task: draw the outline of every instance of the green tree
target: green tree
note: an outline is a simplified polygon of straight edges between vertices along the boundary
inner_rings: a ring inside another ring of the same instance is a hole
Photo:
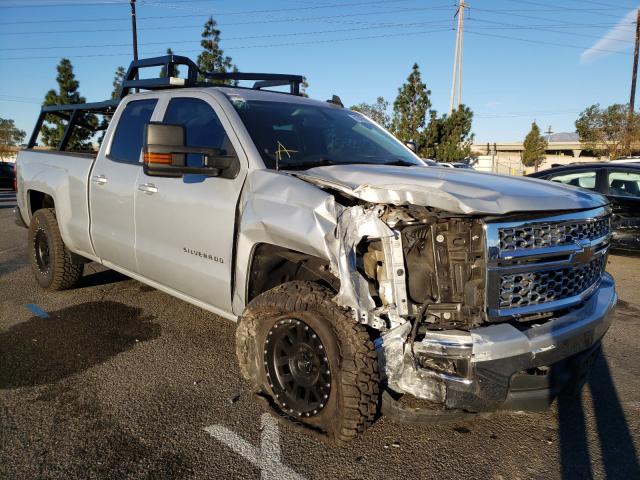
[[[307,98],[309,97],[307,90],[309,86],[307,79],[304,75],[303,79],[300,85],[300,96]]]
[[[378,96],[374,104],[361,103],[350,107],[350,109],[361,113],[367,116],[388,130],[391,125],[391,119],[389,113],[388,115],[389,102],[385,100],[382,96]]]
[[[539,128],[535,121],[531,124],[531,130],[527,135],[523,143],[522,162],[524,166],[530,167],[534,166],[536,172],[545,158],[545,153],[547,146],[547,142],[542,136]]]
[[[468,107],[461,105],[449,115],[445,114],[441,119],[440,136],[436,156],[437,161],[450,162],[460,161],[468,158],[471,154],[471,147],[474,136],[471,132],[473,113]]]
[[[636,144],[640,139],[640,120],[637,113],[629,114],[629,105],[614,104],[602,109],[598,103],[590,106],[581,112],[575,124],[580,141],[584,148],[598,153],[607,155],[612,161],[625,153],[625,146]]]
[[[471,132],[473,113],[468,107],[461,105],[449,115],[445,114],[439,117],[434,109],[429,112],[429,121],[418,144],[418,152],[421,156],[434,159],[443,162],[451,162],[460,161],[470,157],[472,144],[474,136]]]
[[[436,110],[430,110],[429,115],[429,120],[421,138],[421,140],[417,146],[419,155],[425,158],[436,160],[438,155],[437,150],[443,136],[443,122],[438,116]]]
[[[116,99],[119,95],[120,91],[126,72],[124,66],[118,66],[114,74],[112,85],[112,89],[111,98]]]
[[[24,131],[17,128],[14,123],[14,120],[0,118],[0,160],[13,155],[16,146],[23,142],[26,135]]]
[[[422,82],[418,64],[414,63],[412,71],[408,77],[406,83],[401,86],[398,91],[398,95],[393,104],[393,116],[391,129],[395,136],[403,142],[412,141],[419,145],[425,123],[426,115],[431,105],[429,98],[431,92],[427,89],[426,84]]]
[[[237,71],[236,67],[233,63],[232,58],[224,55],[224,51],[220,48],[220,30],[216,29],[217,23],[211,16],[204,25],[204,29],[201,35],[202,39],[201,44],[203,51],[197,58],[197,64],[200,70],[204,72],[214,72],[223,73],[231,71]],[[204,82],[204,77],[202,74],[199,79]],[[235,83],[233,82],[217,82],[220,83]]]
[[[163,78],[167,76],[166,68],[164,66],[161,68],[160,75],[159,73],[160,78]],[[179,77],[179,69],[176,67],[174,67],[173,77]],[[168,55],[173,55],[174,53],[171,48],[167,48],[166,53]]]
[[[86,99],[79,94],[79,83],[75,78],[70,60],[63,58],[58,65],[56,81],[58,85],[58,91],[52,89],[48,91],[43,102],[43,106],[77,104],[85,103]],[[57,147],[62,139],[67,122],[58,116],[49,115],[41,130],[42,139],[45,145],[52,147]],[[72,134],[67,149],[72,150],[85,150],[91,147],[91,138],[94,132],[84,126],[77,125]],[[98,121],[95,115],[83,113],[79,118],[81,124],[95,127]]]

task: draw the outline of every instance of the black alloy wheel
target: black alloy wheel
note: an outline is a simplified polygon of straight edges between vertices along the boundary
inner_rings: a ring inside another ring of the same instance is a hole
[[[264,368],[276,401],[284,411],[293,416],[306,417],[317,415],[324,407],[330,394],[331,388],[331,369],[323,343],[317,333],[303,321],[289,318],[277,321],[269,331],[265,340],[264,351]]]
[[[47,235],[43,228],[37,229],[34,239],[34,252],[36,264],[40,272],[44,274],[48,274],[50,267],[50,258],[49,243]]]

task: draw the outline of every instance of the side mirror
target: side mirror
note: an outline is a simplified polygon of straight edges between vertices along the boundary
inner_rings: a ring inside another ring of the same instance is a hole
[[[417,147],[415,142],[411,141],[407,141],[406,143],[405,141],[405,146],[407,146],[412,152],[417,153]]]
[[[237,164],[237,157],[233,155],[226,155],[226,151],[221,149],[204,147],[191,147],[185,146],[185,131],[182,125],[167,124],[155,122],[145,124],[143,152],[143,168],[146,175],[153,176],[160,176],[179,177],[186,173],[220,176],[223,171],[229,169]],[[203,159],[202,166],[193,167],[187,165],[187,154],[194,154],[201,155]]]

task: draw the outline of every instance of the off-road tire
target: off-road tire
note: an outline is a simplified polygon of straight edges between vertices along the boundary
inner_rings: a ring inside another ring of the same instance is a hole
[[[60,233],[54,209],[41,209],[36,211],[30,222],[28,237],[30,264],[38,283],[45,289],[54,291],[70,289],[76,285],[82,276],[84,264],[73,264],[71,253],[65,246]],[[45,237],[48,248],[48,266],[39,265],[37,243],[41,242]]]
[[[356,322],[348,310],[332,302],[333,292],[313,282],[295,281],[280,285],[258,296],[250,302],[240,319],[236,335],[236,350],[242,376],[253,384],[257,391],[270,397],[272,406],[282,413],[309,427],[326,435],[330,442],[337,445],[344,445],[363,432],[375,420],[379,399],[379,376],[377,356],[369,334],[364,326]],[[316,415],[308,417],[291,414],[278,403],[268,380],[265,364],[265,341],[274,325],[284,319],[299,319],[316,331],[324,346],[332,377],[330,393],[325,405]]]

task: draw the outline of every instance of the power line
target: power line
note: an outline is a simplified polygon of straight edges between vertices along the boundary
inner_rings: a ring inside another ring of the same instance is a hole
[[[437,6],[419,7],[410,7],[399,9],[371,12],[364,12],[348,14],[341,14],[340,17],[349,16],[365,16],[429,10],[447,10],[451,8],[450,4]],[[211,13],[191,13],[187,14],[162,15],[152,16],[137,16],[138,21],[143,21],[182,18],[189,18],[208,17]],[[48,24],[53,23],[64,23],[68,24],[70,20],[66,18],[63,19],[22,20],[18,21],[0,22],[0,26],[5,25]],[[508,13],[545,11],[544,9],[503,9],[499,10],[485,9],[481,9],[467,5],[466,9],[472,9],[482,11],[503,12]],[[129,20],[127,16],[114,17],[100,18],[100,22],[119,21]],[[93,22],[97,19],[93,18],[74,18],[72,22]],[[312,20],[316,18],[335,18],[335,16],[313,17],[299,17],[300,20]],[[576,11],[592,11],[611,10],[603,8],[593,9],[575,8]],[[545,10],[548,11],[556,11],[555,9]],[[39,32],[27,32],[30,33],[41,33]],[[55,32],[62,33],[66,31]]]
[[[441,32],[450,31],[450,27],[411,32],[404,32],[343,38],[331,39],[315,39],[307,41],[252,45],[238,46],[225,48],[225,50],[235,50],[259,48],[285,47],[289,46],[310,45],[329,43],[335,43],[358,40],[398,37],[410,36]],[[101,53],[65,56],[65,58],[86,58],[109,57],[131,57],[130,51],[123,53]],[[60,55],[55,56],[19,57],[5,57],[0,59],[1,61],[14,60],[58,59]],[[165,51],[158,51],[156,52],[149,52],[148,55],[163,55]],[[198,53],[202,50],[186,50],[179,53]]]
[[[25,4],[23,1],[21,5],[4,5],[0,6],[0,8],[10,9],[11,8],[31,8],[54,7],[62,7],[71,6],[75,7],[82,6],[104,6],[125,5],[129,2],[113,0],[99,0],[101,1],[89,2],[61,3],[45,3],[33,4],[29,3]]]
[[[635,8],[634,6],[625,6],[618,4],[612,4],[589,0],[572,0],[570,1],[578,2],[582,4],[586,3],[596,5],[604,6],[610,8],[626,9],[630,9],[631,10]]]
[[[502,9],[489,9],[477,7],[469,7],[472,12],[478,11],[479,12],[487,12],[496,14],[501,15],[513,16],[517,17],[544,21],[548,22],[550,21],[554,21],[554,19],[532,15],[517,13],[508,10]],[[612,16],[613,18],[620,19],[620,16]],[[569,24],[574,22],[566,22]],[[597,14],[600,16],[602,14]]]
[[[232,16],[258,14],[263,14],[284,12],[297,11],[305,11],[318,9],[351,7],[366,6],[385,5],[391,3],[396,3],[405,2],[408,0],[378,0],[374,1],[365,1],[345,3],[337,3],[314,5],[309,5],[302,7],[293,7],[274,9],[265,9],[244,11],[226,12],[216,12],[215,17],[226,16]],[[143,4],[150,6],[156,6],[158,5],[147,1]],[[450,5],[443,4],[442,7],[450,7]],[[206,9],[209,14],[211,9]]]
[[[558,26],[550,25],[551,26],[541,25],[535,26],[518,24],[514,24],[484,19],[468,19],[474,22],[479,21],[500,25],[500,27],[480,26],[475,26],[472,28],[493,29],[491,28],[500,29],[536,30],[565,35],[599,39],[603,37],[600,35],[594,35],[563,31],[553,30],[552,28],[564,27],[562,25]],[[627,43],[633,43],[632,40],[619,39],[620,42]],[[566,27],[575,28],[575,25],[566,25]],[[588,27],[599,26],[599,25],[590,24]],[[634,22],[630,22],[629,25],[633,26]],[[619,24],[608,24],[614,26]]]
[[[600,36],[550,30],[552,28],[588,28],[613,26],[618,24],[570,24],[536,25],[515,24],[476,18],[471,18],[467,19],[474,22],[482,22],[495,24],[500,26],[487,26],[477,25],[472,28],[485,29],[516,29],[537,30],[591,38],[600,38]],[[255,36],[225,37],[224,41],[264,38],[283,36],[289,36],[332,33],[356,30],[363,30],[375,28],[387,28],[405,26],[418,26],[441,23],[448,24],[449,19],[439,19],[431,21],[406,23],[366,23],[367,27],[353,27],[346,29],[327,30],[306,32],[284,33]],[[96,44],[72,45],[50,45],[43,47],[21,47],[0,49],[0,51],[17,51],[40,50],[69,49],[96,48],[121,47],[130,45],[127,43],[115,43],[111,44],[97,43]],[[179,41],[171,41],[171,45],[178,44],[199,43],[201,40],[183,40]],[[168,44],[164,41],[139,43],[140,46],[161,45]],[[265,23],[262,21],[255,21],[254,23]],[[333,19],[335,17],[320,17]],[[628,43],[634,43],[630,39]],[[628,25],[633,26],[633,22]]]
[[[274,9],[266,9],[249,11],[223,12],[216,13],[217,16],[253,14],[261,13],[284,12],[290,11],[348,7],[359,6],[368,6],[392,3],[406,2],[408,0],[379,0],[375,1],[365,1],[345,3],[328,3],[317,5],[311,5],[303,7],[293,7]],[[107,6],[128,5],[129,2],[125,0],[100,0],[92,2],[54,3],[24,4],[0,6],[0,8],[31,8],[54,7],[60,7],[71,6],[75,7],[84,6]],[[147,0],[141,1],[141,5],[157,7],[160,6],[170,7],[173,2],[169,3],[161,2],[152,2]],[[208,13],[211,10],[207,9]]]
[[[609,53],[616,54],[624,54],[625,52],[618,50],[612,50],[588,47],[554,42],[550,42],[539,40],[528,39],[503,35],[479,32],[470,30],[466,31],[474,35],[478,35],[497,38],[520,41],[530,43],[539,44],[584,50],[591,48],[593,50]]]
[[[538,2],[530,0],[509,0],[515,3],[527,4],[537,6],[541,6],[546,8],[550,8],[556,11],[572,11],[581,12],[585,9],[577,9],[573,7],[568,7],[560,5],[552,5]],[[620,17],[617,15],[609,14],[600,12],[596,14],[600,16],[606,16],[616,18]]]
[[[224,41],[246,40],[306,35],[322,35],[330,33],[337,33],[385,28],[410,27],[423,26],[442,23],[442,19],[432,21],[407,23],[393,23],[379,24],[362,27],[354,27],[339,29],[299,32],[269,34],[249,36],[225,37]],[[131,43],[119,43],[115,44],[101,44],[52,46],[42,47],[27,47],[0,49],[0,51],[48,50],[53,49],[103,48],[110,47],[120,47],[129,46]],[[167,45],[168,42],[172,45],[179,44],[200,43],[199,39],[197,40],[167,41],[167,40],[152,42],[137,43],[141,46],[160,45]]]
[[[324,16],[306,17],[292,17],[269,19],[260,18],[262,19],[233,22],[227,22],[219,23],[218,26],[223,27],[255,24],[272,23],[285,23],[302,21],[303,22],[318,20],[329,20],[336,21],[336,15],[322,15]],[[97,28],[85,30],[67,30],[15,32],[0,32],[1,36],[30,35],[56,34],[77,33],[110,32],[129,31],[129,28],[116,28],[98,29]],[[386,14],[401,13],[406,13],[430,10],[440,10],[444,8],[440,7],[435,7],[404,8],[383,12],[365,12],[341,14],[339,18],[348,18]],[[167,30],[187,28],[195,28],[202,27],[202,24],[191,24],[189,25],[153,26],[144,27],[144,30]],[[179,15],[164,17],[153,17],[154,18],[170,18],[199,17],[202,15],[190,15]],[[119,20],[127,20],[127,18],[123,18]],[[152,17],[141,17],[148,19]]]

